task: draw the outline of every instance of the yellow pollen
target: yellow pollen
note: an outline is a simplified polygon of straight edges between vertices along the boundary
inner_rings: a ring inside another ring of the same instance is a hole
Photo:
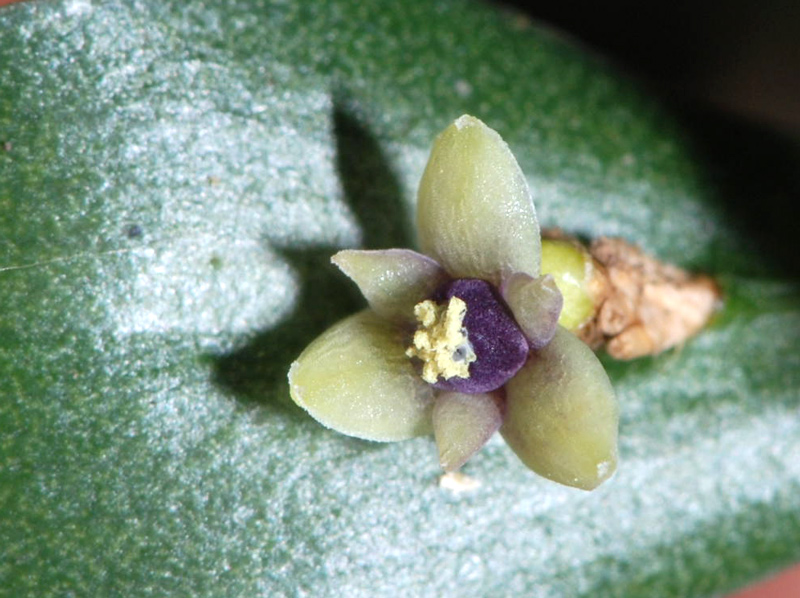
[[[406,350],[407,357],[417,357],[423,362],[422,377],[426,382],[434,384],[440,376],[446,380],[454,377],[469,378],[469,364],[476,360],[476,356],[468,340],[466,330],[463,326],[463,321],[467,308],[466,303],[460,298],[452,297],[447,305],[439,305],[428,299],[414,306],[414,315],[420,324],[413,338],[413,345]]]

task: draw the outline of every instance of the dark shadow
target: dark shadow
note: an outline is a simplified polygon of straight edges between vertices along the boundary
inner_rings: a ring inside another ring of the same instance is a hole
[[[313,339],[337,321],[364,308],[366,304],[355,285],[330,263],[330,258],[340,247],[317,247],[310,249],[292,249],[279,252],[292,265],[300,284],[300,295],[291,316],[276,327],[258,335],[244,347],[229,354],[213,358],[214,382],[237,397],[244,408],[273,407],[292,417],[305,419],[309,417],[289,398],[287,373],[291,363]],[[336,164],[346,200],[356,217],[363,234],[363,246],[370,249],[408,246],[407,216],[403,207],[400,186],[378,142],[362,124],[338,102],[333,115],[337,154]]]
[[[720,203],[737,232],[760,258],[754,261],[758,270],[735,273],[751,276],[800,278],[800,262],[797,258],[798,247],[797,234],[800,217],[800,141],[787,134],[783,134],[761,125],[715,111],[684,108],[678,111],[679,118],[692,135],[692,143],[718,191]]]
[[[346,102],[336,102],[333,118],[334,130],[337,146],[336,167],[342,183],[346,200],[358,219],[363,232],[363,247],[369,249],[381,249],[395,247],[410,247],[411,243],[408,214],[403,205],[401,188],[378,141],[351,112],[345,110]]]
[[[259,334],[244,347],[229,354],[214,358],[214,381],[236,397],[246,407],[270,404],[285,411],[299,416],[303,412],[289,398],[287,375],[290,364],[314,338],[338,320],[363,308],[364,302],[354,284],[336,269],[330,262],[330,257],[337,249],[330,247],[316,249],[284,251],[280,254],[291,264],[300,282],[300,294],[291,316],[272,329]]]

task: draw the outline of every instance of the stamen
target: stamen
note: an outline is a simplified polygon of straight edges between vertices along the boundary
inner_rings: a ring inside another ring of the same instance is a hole
[[[469,341],[469,349],[476,356],[469,367],[469,378],[463,378],[455,376],[449,379],[439,379],[432,385],[441,390],[472,394],[489,392],[499,388],[509,380],[526,362],[530,348],[526,339],[499,293],[490,283],[479,279],[455,279],[437,291],[433,298],[443,302],[456,298],[466,303],[466,312],[460,324],[466,331]]]
[[[414,313],[420,325],[414,336],[413,345],[406,350],[407,357],[417,357],[423,362],[422,379],[433,385],[440,377],[446,380],[456,377],[469,378],[469,365],[477,359],[469,341],[463,323],[467,308],[466,302],[457,297],[451,297],[447,305],[439,305],[430,299],[415,305]]]

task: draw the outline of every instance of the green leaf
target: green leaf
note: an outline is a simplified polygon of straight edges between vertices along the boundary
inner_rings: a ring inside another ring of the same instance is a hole
[[[696,118],[683,129],[672,115],[604,65],[539,27],[481,4],[451,0],[403,2],[135,1],[112,3],[66,0],[20,3],[0,9],[0,537],[0,587],[8,596],[297,596],[705,596],[730,590],[800,558],[800,292],[786,268],[793,213],[785,194],[797,171],[792,150],[725,125],[714,128]],[[541,223],[582,235],[619,234],[661,258],[720,276],[727,304],[711,327],[679,351],[630,363],[607,363],[621,406],[620,463],[616,476],[592,494],[561,487],[529,472],[497,435],[463,469],[482,486],[462,495],[438,487],[436,447],[429,437],[388,445],[351,439],[325,429],[289,400],[288,366],[316,335],[364,305],[354,286],[328,262],[339,248],[411,247],[416,190],[434,135],[463,112],[479,117],[507,140],[529,182]],[[766,235],[747,225],[752,221],[774,222]]]

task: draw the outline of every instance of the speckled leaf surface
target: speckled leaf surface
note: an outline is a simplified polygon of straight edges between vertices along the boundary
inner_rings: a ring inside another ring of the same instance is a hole
[[[108,3],[67,0],[16,4],[0,12],[0,596],[644,596],[717,595],[800,558],[800,302],[798,289],[726,208],[725,192],[743,185],[716,186],[669,114],[605,66],[546,31],[480,3],[460,2],[149,1]],[[327,260],[339,248],[413,246],[414,193],[434,135],[464,111],[476,115],[507,139],[529,181],[542,223],[585,235],[620,234],[663,258],[720,276],[728,302],[710,329],[678,351],[608,368],[621,400],[620,461],[618,475],[592,494],[558,486],[531,474],[497,435],[464,469],[482,485],[461,495],[439,487],[436,447],[429,437],[382,445],[343,437],[320,426],[290,402],[285,371],[306,344],[336,320],[363,307],[356,290]],[[762,214],[774,187],[752,179],[752,210]]]

